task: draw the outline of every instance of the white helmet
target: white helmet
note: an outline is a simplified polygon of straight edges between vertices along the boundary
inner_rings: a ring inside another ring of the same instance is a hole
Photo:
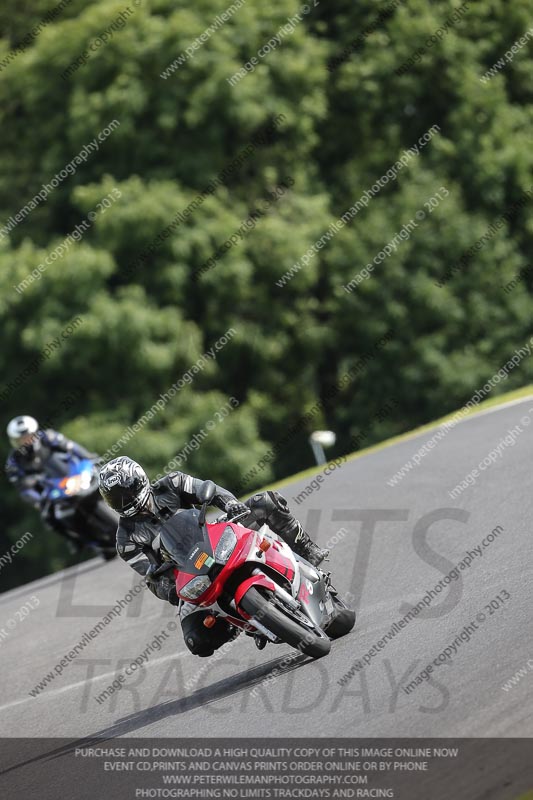
[[[22,415],[14,418],[10,421],[7,427],[7,432],[11,445],[17,449],[25,445],[36,443],[36,435],[39,429],[39,425],[36,419],[31,416],[26,415]]]

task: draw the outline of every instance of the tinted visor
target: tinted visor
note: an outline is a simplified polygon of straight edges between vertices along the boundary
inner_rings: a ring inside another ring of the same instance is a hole
[[[119,485],[107,489],[101,490],[104,497],[109,506],[122,516],[131,516],[141,511],[148,501],[150,494],[150,484],[143,485],[141,481],[136,479],[131,487],[123,487]]]

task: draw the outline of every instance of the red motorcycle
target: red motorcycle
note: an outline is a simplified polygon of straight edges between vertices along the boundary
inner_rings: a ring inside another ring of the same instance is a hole
[[[212,627],[220,616],[233,626],[254,637],[260,650],[268,642],[289,644],[315,659],[328,654],[331,646],[330,640],[347,634],[355,626],[355,613],[344,604],[331,584],[330,576],[297,555],[264,524],[258,532],[248,529],[237,521],[247,515],[206,523],[206,511],[215,494],[215,484],[205,480],[200,490],[201,509],[180,510],[163,525],[154,547],[158,548],[164,564],[149,571],[154,577],[170,569],[174,570],[177,595],[184,601],[210,610],[203,623],[207,628]]]

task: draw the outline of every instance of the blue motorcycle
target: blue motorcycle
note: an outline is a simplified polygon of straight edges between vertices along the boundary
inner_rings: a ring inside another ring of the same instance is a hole
[[[41,513],[45,520],[74,543],[77,548],[88,547],[96,551],[106,560],[110,560],[116,556],[116,532],[119,520],[118,515],[104,503],[98,490],[98,466],[90,459],[78,457],[71,453],[54,453],[47,462]]]

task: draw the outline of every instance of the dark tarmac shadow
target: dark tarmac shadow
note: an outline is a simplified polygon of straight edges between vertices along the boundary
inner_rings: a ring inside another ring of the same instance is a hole
[[[153,707],[137,712],[118,720],[110,726],[84,738],[70,741],[55,749],[46,751],[33,758],[18,762],[0,770],[0,777],[29,765],[56,759],[73,752],[76,748],[96,746],[120,736],[131,735],[138,730],[161,720],[178,715],[240,693],[262,683],[260,682],[276,668],[282,676],[313,662],[312,659],[303,654],[298,654],[289,665],[281,666],[287,658],[286,654],[253,668],[224,679],[203,688],[195,690],[192,694],[176,700],[170,700]],[[44,747],[54,739],[42,738]]]

